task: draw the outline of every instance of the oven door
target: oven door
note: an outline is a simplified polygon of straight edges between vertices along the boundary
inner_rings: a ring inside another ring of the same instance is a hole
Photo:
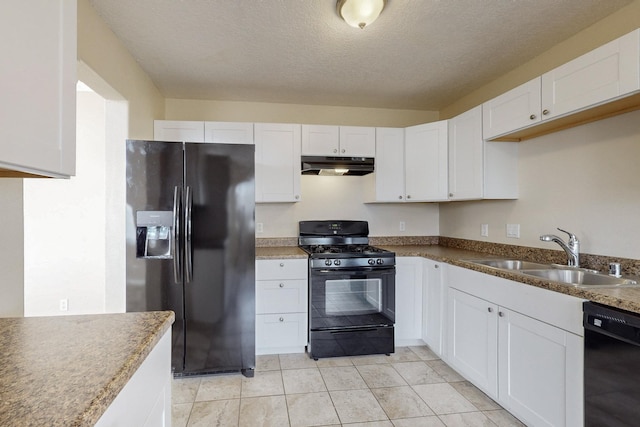
[[[310,273],[310,296],[309,300],[310,326],[311,331],[357,328],[372,326],[390,326],[394,324],[395,318],[395,267],[385,267],[383,268],[373,268],[351,269],[345,271],[335,270],[312,269]]]

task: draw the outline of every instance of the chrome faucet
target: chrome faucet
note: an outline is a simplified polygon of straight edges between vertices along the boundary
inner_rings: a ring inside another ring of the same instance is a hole
[[[545,241],[552,241],[560,245],[567,255],[568,259],[568,266],[575,267],[579,267],[579,251],[580,243],[577,237],[573,234],[565,230],[558,228],[559,231],[569,234],[569,239],[566,244],[561,238],[553,234],[543,235],[540,236],[540,240]]]

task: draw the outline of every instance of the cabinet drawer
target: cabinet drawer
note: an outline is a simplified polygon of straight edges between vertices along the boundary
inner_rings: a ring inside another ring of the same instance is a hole
[[[307,279],[308,262],[307,259],[275,259],[271,260],[256,260],[256,280],[274,280]]]
[[[308,301],[307,300],[307,293],[308,285],[306,280],[277,280],[273,281],[260,281],[256,282],[256,314],[279,313],[286,313],[307,312]]]
[[[307,317],[306,313],[285,313],[281,314],[262,314],[256,316],[256,350],[262,352],[266,349],[273,348],[287,348],[305,346],[307,343]]]

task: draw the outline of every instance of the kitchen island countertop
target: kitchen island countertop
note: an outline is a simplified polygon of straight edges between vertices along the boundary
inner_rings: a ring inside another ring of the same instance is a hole
[[[93,426],[136,371],[166,331],[170,329],[175,317],[172,311],[154,312],[14,318],[0,318],[0,426]]]

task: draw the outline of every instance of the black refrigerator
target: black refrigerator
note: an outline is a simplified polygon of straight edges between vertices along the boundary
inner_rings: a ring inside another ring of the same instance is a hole
[[[249,377],[253,376],[255,365],[255,211],[254,145],[127,140],[126,159],[127,234],[126,253],[126,311],[174,310],[176,319],[172,331],[172,368],[175,376],[201,375],[239,371]]]

